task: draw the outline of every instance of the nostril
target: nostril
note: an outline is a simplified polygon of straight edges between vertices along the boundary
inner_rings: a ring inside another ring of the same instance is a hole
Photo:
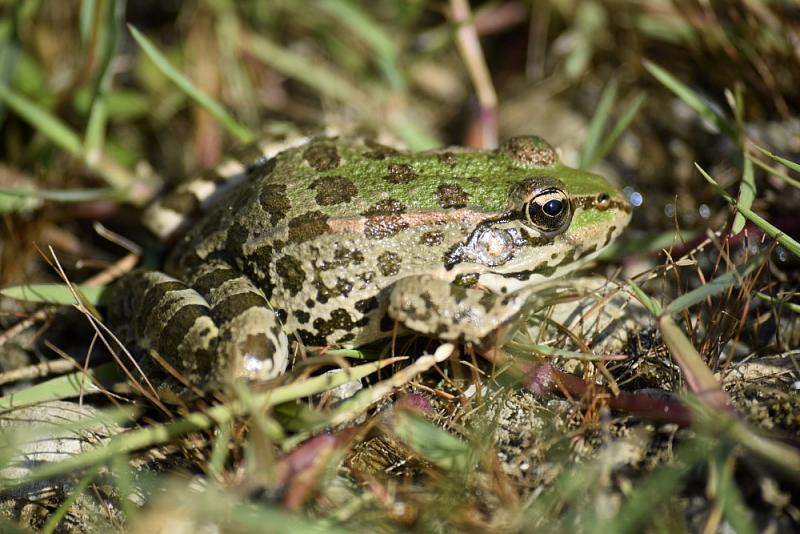
[[[610,205],[611,201],[610,194],[603,192],[598,194],[596,198],[594,203],[596,209],[603,210],[607,209]]]

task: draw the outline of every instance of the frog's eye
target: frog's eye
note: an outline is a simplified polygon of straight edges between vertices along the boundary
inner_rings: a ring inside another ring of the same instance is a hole
[[[569,198],[563,190],[552,187],[537,192],[523,207],[525,219],[531,226],[546,236],[553,236],[565,231],[571,220],[571,206]]]

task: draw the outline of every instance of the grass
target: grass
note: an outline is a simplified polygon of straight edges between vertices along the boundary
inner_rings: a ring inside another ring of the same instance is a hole
[[[132,2],[8,3],[0,7],[0,132],[3,163],[22,177],[8,182],[0,171],[0,357],[23,353],[66,365],[49,367],[32,358],[13,375],[17,388],[0,397],[0,423],[24,407],[71,399],[103,408],[125,431],[103,440],[89,432],[95,420],[55,426],[65,435],[90,442],[85,451],[60,462],[46,462],[20,479],[0,478],[6,496],[36,481],[68,481],[63,499],[27,503],[28,523],[3,511],[4,529],[58,532],[99,502],[104,513],[88,513],[108,528],[139,531],[182,519],[240,530],[443,530],[636,532],[646,529],[751,531],[797,526],[792,490],[800,480],[796,423],[800,402],[790,385],[800,373],[790,351],[796,339],[795,266],[772,255],[775,246],[798,258],[797,217],[789,208],[800,184],[797,156],[755,134],[753,125],[792,115],[797,89],[783,74],[797,69],[779,4],[716,5],[701,1],[540,3],[532,14],[525,3],[324,1],[315,10],[299,2],[187,2],[142,13]],[[502,120],[504,107],[529,95],[542,105],[522,107],[530,133],[557,138],[576,115],[581,128],[567,131],[563,159],[582,168],[620,177],[645,196],[624,241],[601,266],[629,289],[579,297],[574,287],[539,296],[530,320],[506,348],[483,354],[465,347],[394,340],[371,350],[312,352],[282,381],[252,390],[242,387],[193,401],[165,398],[134,370],[97,359],[127,361],[125,352],[102,326],[102,288],[123,269],[113,264],[126,242],[87,224],[96,219],[150,249],[133,212],[175,176],[188,177],[219,162],[228,146],[257,139],[265,127],[287,121],[313,132],[325,128],[375,130],[418,151],[452,143],[487,148],[516,132]],[[605,349],[602,326],[588,326],[630,292],[646,310],[623,344]],[[29,432],[0,431],[0,467],[8,467],[16,449],[36,442],[44,428],[34,424]],[[734,373],[784,356],[789,365],[759,378],[733,379]],[[747,481],[756,479],[774,487],[787,504],[768,503]],[[574,307],[588,301],[577,324],[561,320],[558,309]],[[32,243],[54,246],[48,257],[24,251]],[[40,302],[80,311],[69,315],[53,307],[31,311]],[[551,123],[542,111],[568,108]],[[141,508],[142,497],[159,495]]]

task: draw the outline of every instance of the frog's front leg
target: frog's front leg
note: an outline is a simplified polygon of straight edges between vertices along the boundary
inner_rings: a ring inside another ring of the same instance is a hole
[[[484,348],[501,344],[516,330],[519,321],[523,316],[532,293],[531,289],[527,287],[508,294],[497,294],[472,288],[466,288],[428,275],[421,275],[404,278],[396,282],[389,295],[388,315],[405,327],[415,332],[445,340],[470,342]]]
[[[134,341],[140,349],[155,351],[194,384],[204,388],[238,379],[261,381],[277,376],[285,370],[288,359],[288,340],[279,321],[260,289],[229,265],[221,261],[210,261],[188,272],[185,283],[160,272],[139,270],[128,274],[114,286],[109,301],[109,322],[125,341]]]

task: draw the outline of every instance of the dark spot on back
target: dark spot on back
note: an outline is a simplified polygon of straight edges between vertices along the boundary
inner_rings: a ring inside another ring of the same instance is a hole
[[[457,156],[453,153],[448,151],[446,152],[442,152],[437,155],[438,159],[443,163],[451,167],[455,166],[457,164],[458,160]]]
[[[316,179],[310,184],[310,188],[314,189],[316,193],[315,199],[317,203],[323,206],[330,206],[350,201],[357,193],[357,189],[354,183],[349,179],[342,176],[323,176]]]
[[[376,297],[372,297],[356,301],[354,305],[355,309],[363,314],[366,314],[371,311],[378,307],[378,301]]]
[[[381,272],[385,276],[394,276],[400,272],[400,268],[401,260],[399,255],[390,251],[386,251],[377,257],[378,266]]]
[[[479,300],[479,302],[486,312],[489,313],[498,297],[496,294],[491,293],[487,291],[483,294]]]
[[[399,163],[392,163],[387,166],[388,174],[384,176],[384,179],[389,182],[395,184],[406,184],[416,179],[417,175],[411,165]]]
[[[305,272],[300,261],[289,255],[285,255],[276,262],[276,273],[282,278],[284,287],[290,292],[292,296],[296,296],[300,292],[305,281]]]
[[[286,185],[278,183],[271,183],[265,185],[262,189],[259,198],[260,203],[265,212],[270,215],[270,224],[274,225],[283,219],[290,208],[291,204],[286,194]]]
[[[451,208],[462,208],[466,206],[469,196],[459,185],[444,183],[437,188],[436,196],[441,207],[446,209]]]
[[[406,210],[405,206],[398,200],[394,199],[386,199],[380,201],[362,213],[367,219],[364,232],[367,237],[374,239],[381,239],[395,235],[402,230],[408,227],[408,223],[403,220],[401,216]]]
[[[461,273],[454,278],[453,284],[458,285],[462,287],[472,287],[478,282],[479,278],[479,273]]]
[[[302,243],[315,238],[330,231],[327,222],[329,216],[319,211],[312,211],[299,215],[288,222],[288,228],[289,242]]]
[[[370,140],[366,140],[365,144],[370,150],[364,153],[363,156],[370,159],[381,160],[398,155],[399,153],[396,149],[380,144]]]
[[[247,257],[248,262],[257,266],[264,271],[267,271],[272,259],[273,251],[273,247],[269,245],[261,245],[252,251]]]
[[[331,318],[326,320],[321,318],[314,319],[313,326],[316,331],[317,331],[319,335],[327,339],[335,330],[341,329],[349,332],[357,326],[347,311],[343,309],[336,309],[331,312]]]
[[[299,324],[306,324],[310,319],[310,315],[308,312],[301,310],[295,310],[293,313],[296,320]]]
[[[468,297],[467,289],[459,285],[451,284],[450,287],[450,295],[456,303],[460,303]]]
[[[392,331],[395,325],[395,321],[390,317],[386,314],[384,314],[379,323],[379,327],[382,332]]]
[[[430,231],[423,234],[420,239],[420,244],[428,246],[435,246],[440,245],[443,241],[443,232],[439,230],[433,230],[435,231]]]
[[[320,277],[316,277],[312,283],[317,290],[316,300],[321,303],[327,303],[332,298],[342,296],[346,297],[352,289],[352,283],[346,279],[339,277],[335,285],[333,286],[327,286]]]
[[[248,239],[250,235],[249,229],[237,222],[228,229],[225,246],[225,250],[238,255],[241,256],[241,250],[242,246]]]
[[[303,329],[297,329],[294,333],[298,335],[304,344],[310,346],[323,346],[327,344],[327,340],[323,337],[315,334],[307,330]]]
[[[312,167],[318,171],[326,171],[334,169],[338,167],[340,162],[340,158],[336,147],[322,142],[314,142],[307,147],[303,153],[303,157]]]

